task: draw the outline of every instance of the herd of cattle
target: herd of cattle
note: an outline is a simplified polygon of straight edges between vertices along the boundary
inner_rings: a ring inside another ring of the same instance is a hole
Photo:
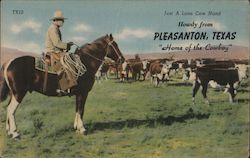
[[[192,99],[194,104],[196,93],[202,85],[202,94],[206,102],[208,103],[207,95],[207,91],[208,85],[214,88],[224,89],[225,91],[229,93],[229,101],[233,102],[236,95],[237,90],[242,80],[248,77],[247,72],[249,65],[248,61],[232,60],[223,60],[207,59],[185,60],[180,60],[176,61],[171,58],[171,59],[141,60],[140,61],[140,58],[130,59],[126,60],[123,64],[118,64],[110,62],[104,62],[100,67],[96,74],[96,81],[99,82],[103,78],[108,79],[110,74],[114,74],[121,82],[130,81],[128,80],[136,81],[140,80],[143,81],[150,78],[151,82],[154,86],[158,86],[160,82],[164,82],[169,81],[172,75],[177,73],[182,75],[182,81],[194,81],[192,92]]]

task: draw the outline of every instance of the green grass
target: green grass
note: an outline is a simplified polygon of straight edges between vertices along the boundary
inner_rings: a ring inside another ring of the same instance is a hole
[[[28,94],[20,105],[16,113],[16,118],[18,129],[22,135],[21,140],[13,140],[7,137],[5,130],[6,108],[7,100],[0,107],[0,154],[6,158],[59,158],[63,157],[88,158],[102,157],[113,158],[194,158],[242,158],[247,157],[248,152],[249,98],[249,90],[248,79],[237,95],[238,102],[232,105],[228,103],[228,95],[209,89],[208,94],[211,104],[210,106],[205,104],[199,91],[196,98],[196,105],[192,105],[191,100],[191,93],[192,85],[188,84],[179,84],[180,81],[175,80],[156,88],[150,85],[149,81],[129,83],[118,83],[114,80],[109,80],[95,85],[93,89],[90,93],[86,103],[84,121],[89,131],[88,136],[83,136],[76,133],[73,129],[73,124],[75,113],[74,97],[65,97],[59,98],[43,96],[37,93]]]

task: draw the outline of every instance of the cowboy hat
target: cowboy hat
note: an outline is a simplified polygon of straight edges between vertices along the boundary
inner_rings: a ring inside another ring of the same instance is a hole
[[[62,11],[58,10],[54,12],[54,17],[49,20],[64,20],[68,18],[63,17],[63,15]]]

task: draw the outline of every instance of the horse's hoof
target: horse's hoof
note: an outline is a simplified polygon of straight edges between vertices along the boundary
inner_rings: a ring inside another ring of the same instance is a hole
[[[78,134],[85,135],[85,137],[88,133],[88,130],[86,129],[82,130],[76,130],[77,135]]]
[[[230,101],[230,103],[231,105],[235,105],[236,103],[234,101]]]
[[[88,135],[88,131],[87,128],[84,132],[83,130],[83,135],[87,136]]]
[[[77,125],[75,123],[73,127],[76,131],[77,129]]]
[[[205,104],[209,106],[210,104],[210,102],[206,101]]]
[[[12,135],[10,131],[6,131],[8,136],[11,136]]]
[[[85,137],[88,133],[88,130],[84,128],[85,129],[80,130],[80,134],[85,135]]]
[[[12,133],[12,139],[14,139],[19,140],[20,138],[20,134],[16,132]]]

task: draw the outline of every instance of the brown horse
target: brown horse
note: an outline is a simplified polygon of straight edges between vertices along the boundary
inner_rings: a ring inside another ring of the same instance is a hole
[[[45,92],[43,90],[44,77],[45,73],[42,71],[35,69],[35,58],[30,56],[24,56],[9,61],[5,64],[3,66],[1,70],[0,81],[0,102],[6,99],[9,94],[10,96],[10,101],[7,108],[7,113],[6,128],[8,135],[12,135],[12,138],[17,138],[19,135],[17,131],[15,120],[15,112],[18,106],[22,101],[26,93],[34,91],[41,93],[48,96],[59,96],[58,92],[56,91],[58,87],[58,76],[55,74],[48,74],[48,86]],[[111,58],[113,60],[117,62],[124,63],[124,58],[118,47],[117,43],[113,39],[112,35],[107,35],[97,39],[93,42],[76,49],[75,54],[79,55],[81,62],[85,65],[87,70],[85,74],[78,78],[77,82],[77,86],[73,87],[72,93],[67,95],[76,95],[76,114],[74,123],[74,127],[78,132],[82,134],[88,133],[83,124],[83,119],[85,102],[88,95],[93,86],[95,79],[95,74],[102,63],[105,57]]]

